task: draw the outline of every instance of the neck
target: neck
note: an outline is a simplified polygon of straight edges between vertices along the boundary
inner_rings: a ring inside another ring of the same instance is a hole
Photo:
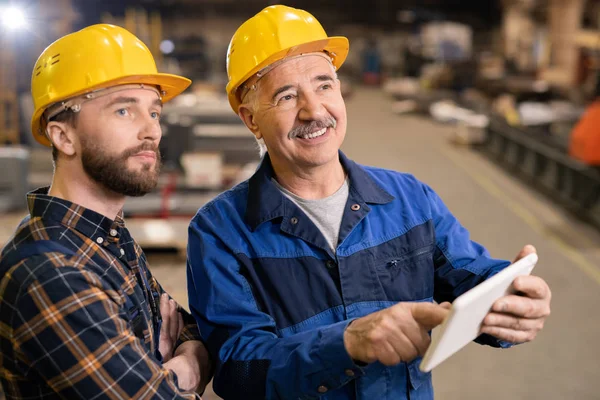
[[[57,166],[55,172],[50,190],[49,195],[63,199],[79,205],[96,212],[112,220],[114,220],[123,207],[125,200],[125,196],[116,193],[107,189],[90,178],[82,169],[68,166]]]
[[[280,167],[272,160],[272,163],[278,183],[283,187],[301,198],[309,200],[320,199],[328,197],[335,193],[342,185],[345,179],[345,172],[337,156],[333,161],[325,165],[309,168],[302,168],[294,165],[292,169]]]

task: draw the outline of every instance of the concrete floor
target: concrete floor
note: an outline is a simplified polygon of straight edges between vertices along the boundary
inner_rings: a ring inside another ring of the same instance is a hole
[[[485,245],[493,256],[512,259],[524,244],[531,243],[537,247],[540,260],[535,272],[548,282],[553,292],[552,313],[544,330],[534,342],[508,350],[499,350],[471,344],[433,371],[436,398],[448,400],[553,399],[600,399],[600,297],[600,235],[596,231],[573,219],[546,199],[506,174],[485,158],[470,150],[448,143],[454,129],[416,116],[397,116],[390,112],[391,100],[377,90],[361,89],[347,102],[349,127],[343,151],[358,162],[412,173],[435,189],[476,241]],[[186,304],[184,261],[160,256],[151,257],[152,268],[164,286],[177,298]],[[209,389],[203,398],[217,399]]]

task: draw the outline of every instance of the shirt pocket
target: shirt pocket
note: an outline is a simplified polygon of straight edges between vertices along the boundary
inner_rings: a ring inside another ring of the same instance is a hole
[[[385,295],[387,300],[396,301],[414,301],[430,299],[433,297],[434,275],[433,256],[434,244],[428,244],[428,245],[417,247],[401,254],[388,256],[375,261],[375,268],[377,275],[377,279]]]

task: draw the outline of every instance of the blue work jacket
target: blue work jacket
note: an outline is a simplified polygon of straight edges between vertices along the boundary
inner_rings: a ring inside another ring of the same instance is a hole
[[[452,301],[461,294],[507,266],[509,262],[492,259],[483,247],[470,240],[468,231],[460,225],[433,190],[409,174],[358,165],[340,152],[340,160],[349,178],[349,196],[343,214],[336,251],[331,249],[323,235],[307,216],[272,183],[274,173],[268,153],[255,174],[247,181],[220,195],[200,209],[189,226],[188,263],[188,284],[190,307],[216,366],[214,392],[226,399],[360,399],[364,400],[433,399],[431,374],[419,371],[420,359],[390,367],[377,362],[367,365],[356,364],[347,354],[343,341],[344,330],[352,320],[402,302]],[[476,341],[494,346],[504,345],[489,336],[483,335]]]

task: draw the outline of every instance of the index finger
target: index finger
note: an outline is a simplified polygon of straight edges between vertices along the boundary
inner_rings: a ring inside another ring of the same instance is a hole
[[[511,314],[521,318],[540,318],[549,315],[549,307],[545,301],[516,295],[510,295],[503,297],[494,303],[492,310],[496,312]]]
[[[414,303],[412,307],[412,314],[414,319],[426,330],[430,330],[437,326],[441,324],[449,313],[449,309],[447,309],[439,305],[431,303]]]
[[[167,294],[162,294],[160,297],[160,304],[159,306],[160,310],[160,314],[162,322],[161,327],[161,335],[165,335],[169,334],[171,322],[169,310],[169,298]]]
[[[550,290],[548,286],[544,280],[537,276],[528,275],[526,276],[520,276],[516,278],[513,282],[513,288],[518,291],[530,298],[537,299],[545,299],[551,296]]]
[[[183,317],[181,313],[182,312],[178,312],[178,316],[179,326],[177,337],[178,338],[180,337],[185,325],[183,319]]]
[[[167,294],[163,293],[160,297],[160,302],[159,306],[161,317],[163,320],[168,320],[170,316],[169,313],[169,298]]]

